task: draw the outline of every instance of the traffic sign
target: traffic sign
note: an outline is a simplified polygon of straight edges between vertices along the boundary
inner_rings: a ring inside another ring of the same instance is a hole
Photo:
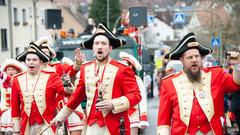
[[[155,17],[151,15],[148,15],[147,20],[148,24],[150,24],[154,23],[154,21]]]
[[[174,16],[174,23],[179,23],[184,24],[185,22],[185,14],[183,13],[175,13]]]
[[[212,37],[211,42],[212,47],[216,47],[220,46],[221,42],[220,38],[218,37]]]

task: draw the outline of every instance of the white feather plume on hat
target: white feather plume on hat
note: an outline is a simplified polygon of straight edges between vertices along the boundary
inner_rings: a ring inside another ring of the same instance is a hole
[[[120,58],[129,62],[135,67],[137,71],[141,71],[142,69],[142,67],[138,60],[133,56],[132,55],[125,52],[120,52],[119,55]]]
[[[56,57],[56,53],[50,45],[50,39],[47,37],[42,37],[38,39],[35,43],[35,44],[41,48],[46,48],[50,51],[50,55],[52,58]]]
[[[72,59],[71,61],[71,59],[67,57],[63,57],[61,61],[62,61],[63,64],[73,65],[74,63]]]
[[[1,71],[5,71],[7,67],[11,66],[16,68],[21,72],[28,70],[27,69],[27,67],[25,65],[14,59],[6,59],[4,63],[2,65],[0,69]]]

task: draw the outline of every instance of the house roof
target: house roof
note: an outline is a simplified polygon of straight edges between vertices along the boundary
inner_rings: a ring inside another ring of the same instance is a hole
[[[205,26],[210,24],[212,23],[216,23],[227,24],[230,20],[230,16],[226,10],[225,5],[225,3],[215,3],[211,1],[205,0],[201,1],[196,2],[194,6],[195,6],[197,10],[201,10],[203,11],[196,12],[196,14],[199,20],[201,26]],[[220,19],[222,20],[219,20]],[[219,22],[220,21],[222,22]]]

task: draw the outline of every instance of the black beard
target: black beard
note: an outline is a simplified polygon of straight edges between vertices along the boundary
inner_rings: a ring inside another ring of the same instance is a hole
[[[187,74],[188,79],[192,82],[201,82],[201,74],[200,70],[195,74],[192,73],[191,70],[187,70],[187,72],[185,69],[185,73]]]

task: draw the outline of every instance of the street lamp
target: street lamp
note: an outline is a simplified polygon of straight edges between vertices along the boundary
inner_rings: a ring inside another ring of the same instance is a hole
[[[113,33],[116,33],[117,31],[117,26],[119,22],[122,18],[120,15],[115,21],[113,28]]]

